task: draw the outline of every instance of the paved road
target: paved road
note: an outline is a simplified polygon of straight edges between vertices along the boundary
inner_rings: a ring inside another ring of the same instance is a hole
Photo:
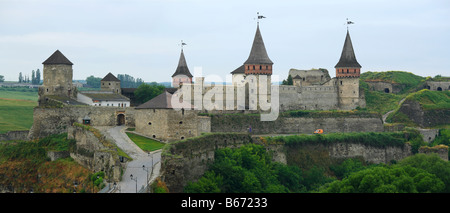
[[[142,187],[146,186],[147,174],[149,180],[156,178],[159,174],[160,163],[161,155],[161,151],[157,151],[149,153],[145,152],[138,147],[135,143],[131,141],[125,133],[126,126],[117,126],[115,127],[97,127],[107,138],[116,143],[117,146],[130,156],[133,160],[127,163],[126,169],[122,177],[122,181],[118,183],[116,188],[118,189],[113,192],[118,193],[136,193],[136,187],[138,192]],[[153,176],[151,176],[152,172],[152,165],[154,165],[153,170]],[[133,180],[129,177],[133,174]],[[143,169],[143,165],[145,166],[145,170]]]

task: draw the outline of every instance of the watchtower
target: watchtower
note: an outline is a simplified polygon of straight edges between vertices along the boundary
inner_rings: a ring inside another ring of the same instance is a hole
[[[59,50],[56,50],[48,59],[43,62],[43,85],[39,89],[39,95],[42,96],[63,96],[71,98],[76,98],[76,87],[72,85],[73,71],[72,67],[73,63],[68,60]]]
[[[348,28],[342,52],[339,62],[335,66],[336,70],[336,74],[338,90],[339,102],[339,108],[344,109],[355,109],[359,104],[359,82],[361,65],[357,62],[354,51],[350,36]]]
[[[184,54],[183,49],[181,49],[181,52],[178,65],[175,72],[172,76],[172,86],[175,87],[179,87],[181,84],[186,83],[192,83],[192,79],[193,75],[190,72],[188,68]],[[183,42],[182,45],[184,44]]]
[[[122,94],[121,93],[121,89],[120,80],[111,73],[108,73],[101,81],[101,91],[111,91],[114,93]]]

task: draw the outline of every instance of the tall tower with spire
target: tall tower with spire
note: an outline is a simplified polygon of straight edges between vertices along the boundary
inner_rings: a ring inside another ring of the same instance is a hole
[[[272,75],[272,67],[273,63],[268,56],[264,43],[260,30],[259,25],[259,23],[258,23],[250,54],[248,58],[244,63],[244,71],[246,75]]]
[[[257,106],[255,107],[259,108],[259,103],[257,99],[252,99],[253,95],[259,94],[259,88],[263,86],[267,87],[267,94],[268,100],[270,100],[271,84],[271,79],[273,63],[269,57],[267,53],[260,29],[259,24],[259,19],[265,18],[264,16],[260,16],[258,12],[258,18],[257,27],[252,46],[248,59],[244,63],[243,65],[231,72],[233,80],[233,84],[240,85],[245,85],[246,97],[245,103],[246,107]],[[265,85],[260,85],[260,77],[264,75],[266,78]],[[251,85],[257,85],[255,87]]]
[[[176,88],[177,87],[184,83],[192,83],[192,79],[193,75],[190,72],[187,65],[183,50],[183,48],[181,48],[181,52],[178,65],[175,72],[172,76],[172,86]],[[182,46],[186,44],[184,43],[180,44],[182,45]]]
[[[359,82],[361,66],[356,59],[353,47],[348,28],[343,48],[339,62],[335,65],[336,70],[336,74],[338,89],[339,101],[339,108],[346,110],[353,109],[361,105],[359,104],[360,97]]]

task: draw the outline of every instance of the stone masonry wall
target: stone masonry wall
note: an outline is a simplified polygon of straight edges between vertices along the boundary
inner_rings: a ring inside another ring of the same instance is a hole
[[[325,117],[321,118],[301,117],[284,117],[280,116],[276,121],[260,121],[260,115],[236,115],[216,114],[211,117],[211,132],[247,132],[250,125],[252,128],[252,133],[257,134],[289,134],[293,133],[304,134],[312,134],[317,129],[323,129],[326,133],[337,132],[380,132],[384,131],[382,120],[378,117],[359,117],[355,116],[339,117]]]
[[[121,173],[122,165],[117,154],[117,152],[114,148],[104,144],[101,140],[106,140],[106,136],[100,136],[100,139],[92,132],[81,127],[73,126],[68,129],[68,139],[76,139],[76,147],[74,151],[70,153],[70,157],[83,166],[95,172],[101,171],[105,172],[106,176],[111,177],[113,181],[119,181]]]
[[[28,130],[23,130],[25,131],[10,131],[6,133],[2,134],[0,134],[0,141],[18,140],[27,140],[29,132]]]
[[[53,134],[59,134],[67,131],[68,128],[75,122],[82,123],[84,117],[89,116],[91,120],[91,125],[96,126],[115,126],[117,123],[117,118],[118,114],[125,114],[126,125],[131,126],[135,126],[134,112],[134,108],[103,107],[79,106],[66,106],[62,108],[50,108],[38,107],[34,108],[33,118],[34,120],[28,136],[29,139],[41,138]]]
[[[356,158],[362,158],[366,161],[374,163],[388,163],[393,160],[398,161],[412,154],[410,145],[406,144],[402,147],[391,146],[383,147],[372,147],[367,145],[348,143],[336,143],[325,146],[323,145],[311,145],[291,146],[280,144],[275,145],[273,144],[261,143],[260,137],[250,137],[250,135],[242,133],[234,133],[230,134],[220,133],[214,133],[203,136],[189,139],[173,143],[164,150],[162,154],[161,174],[163,179],[170,191],[176,193],[183,192],[183,188],[191,181],[196,181],[207,171],[208,165],[214,162],[214,153],[216,149],[227,147],[232,148],[236,148],[249,143],[263,144],[272,156],[274,161],[291,165],[299,163],[291,160],[287,156],[291,153],[298,153],[300,149],[306,149],[305,153],[313,153],[318,151],[322,152],[322,157],[329,159]]]

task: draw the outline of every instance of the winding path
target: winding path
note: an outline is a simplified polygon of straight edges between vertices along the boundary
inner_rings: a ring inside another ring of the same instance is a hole
[[[122,177],[122,181],[119,182],[116,187],[113,191],[115,193],[135,193],[143,188],[147,185],[147,176],[150,183],[159,175],[161,154],[160,150],[149,153],[145,152],[139,148],[136,144],[129,139],[125,132],[126,126],[116,126],[114,127],[96,127],[109,139],[113,142],[133,159],[132,161],[127,162],[126,169]],[[133,175],[133,179],[131,179],[130,175]],[[143,164],[146,167],[143,170]]]

